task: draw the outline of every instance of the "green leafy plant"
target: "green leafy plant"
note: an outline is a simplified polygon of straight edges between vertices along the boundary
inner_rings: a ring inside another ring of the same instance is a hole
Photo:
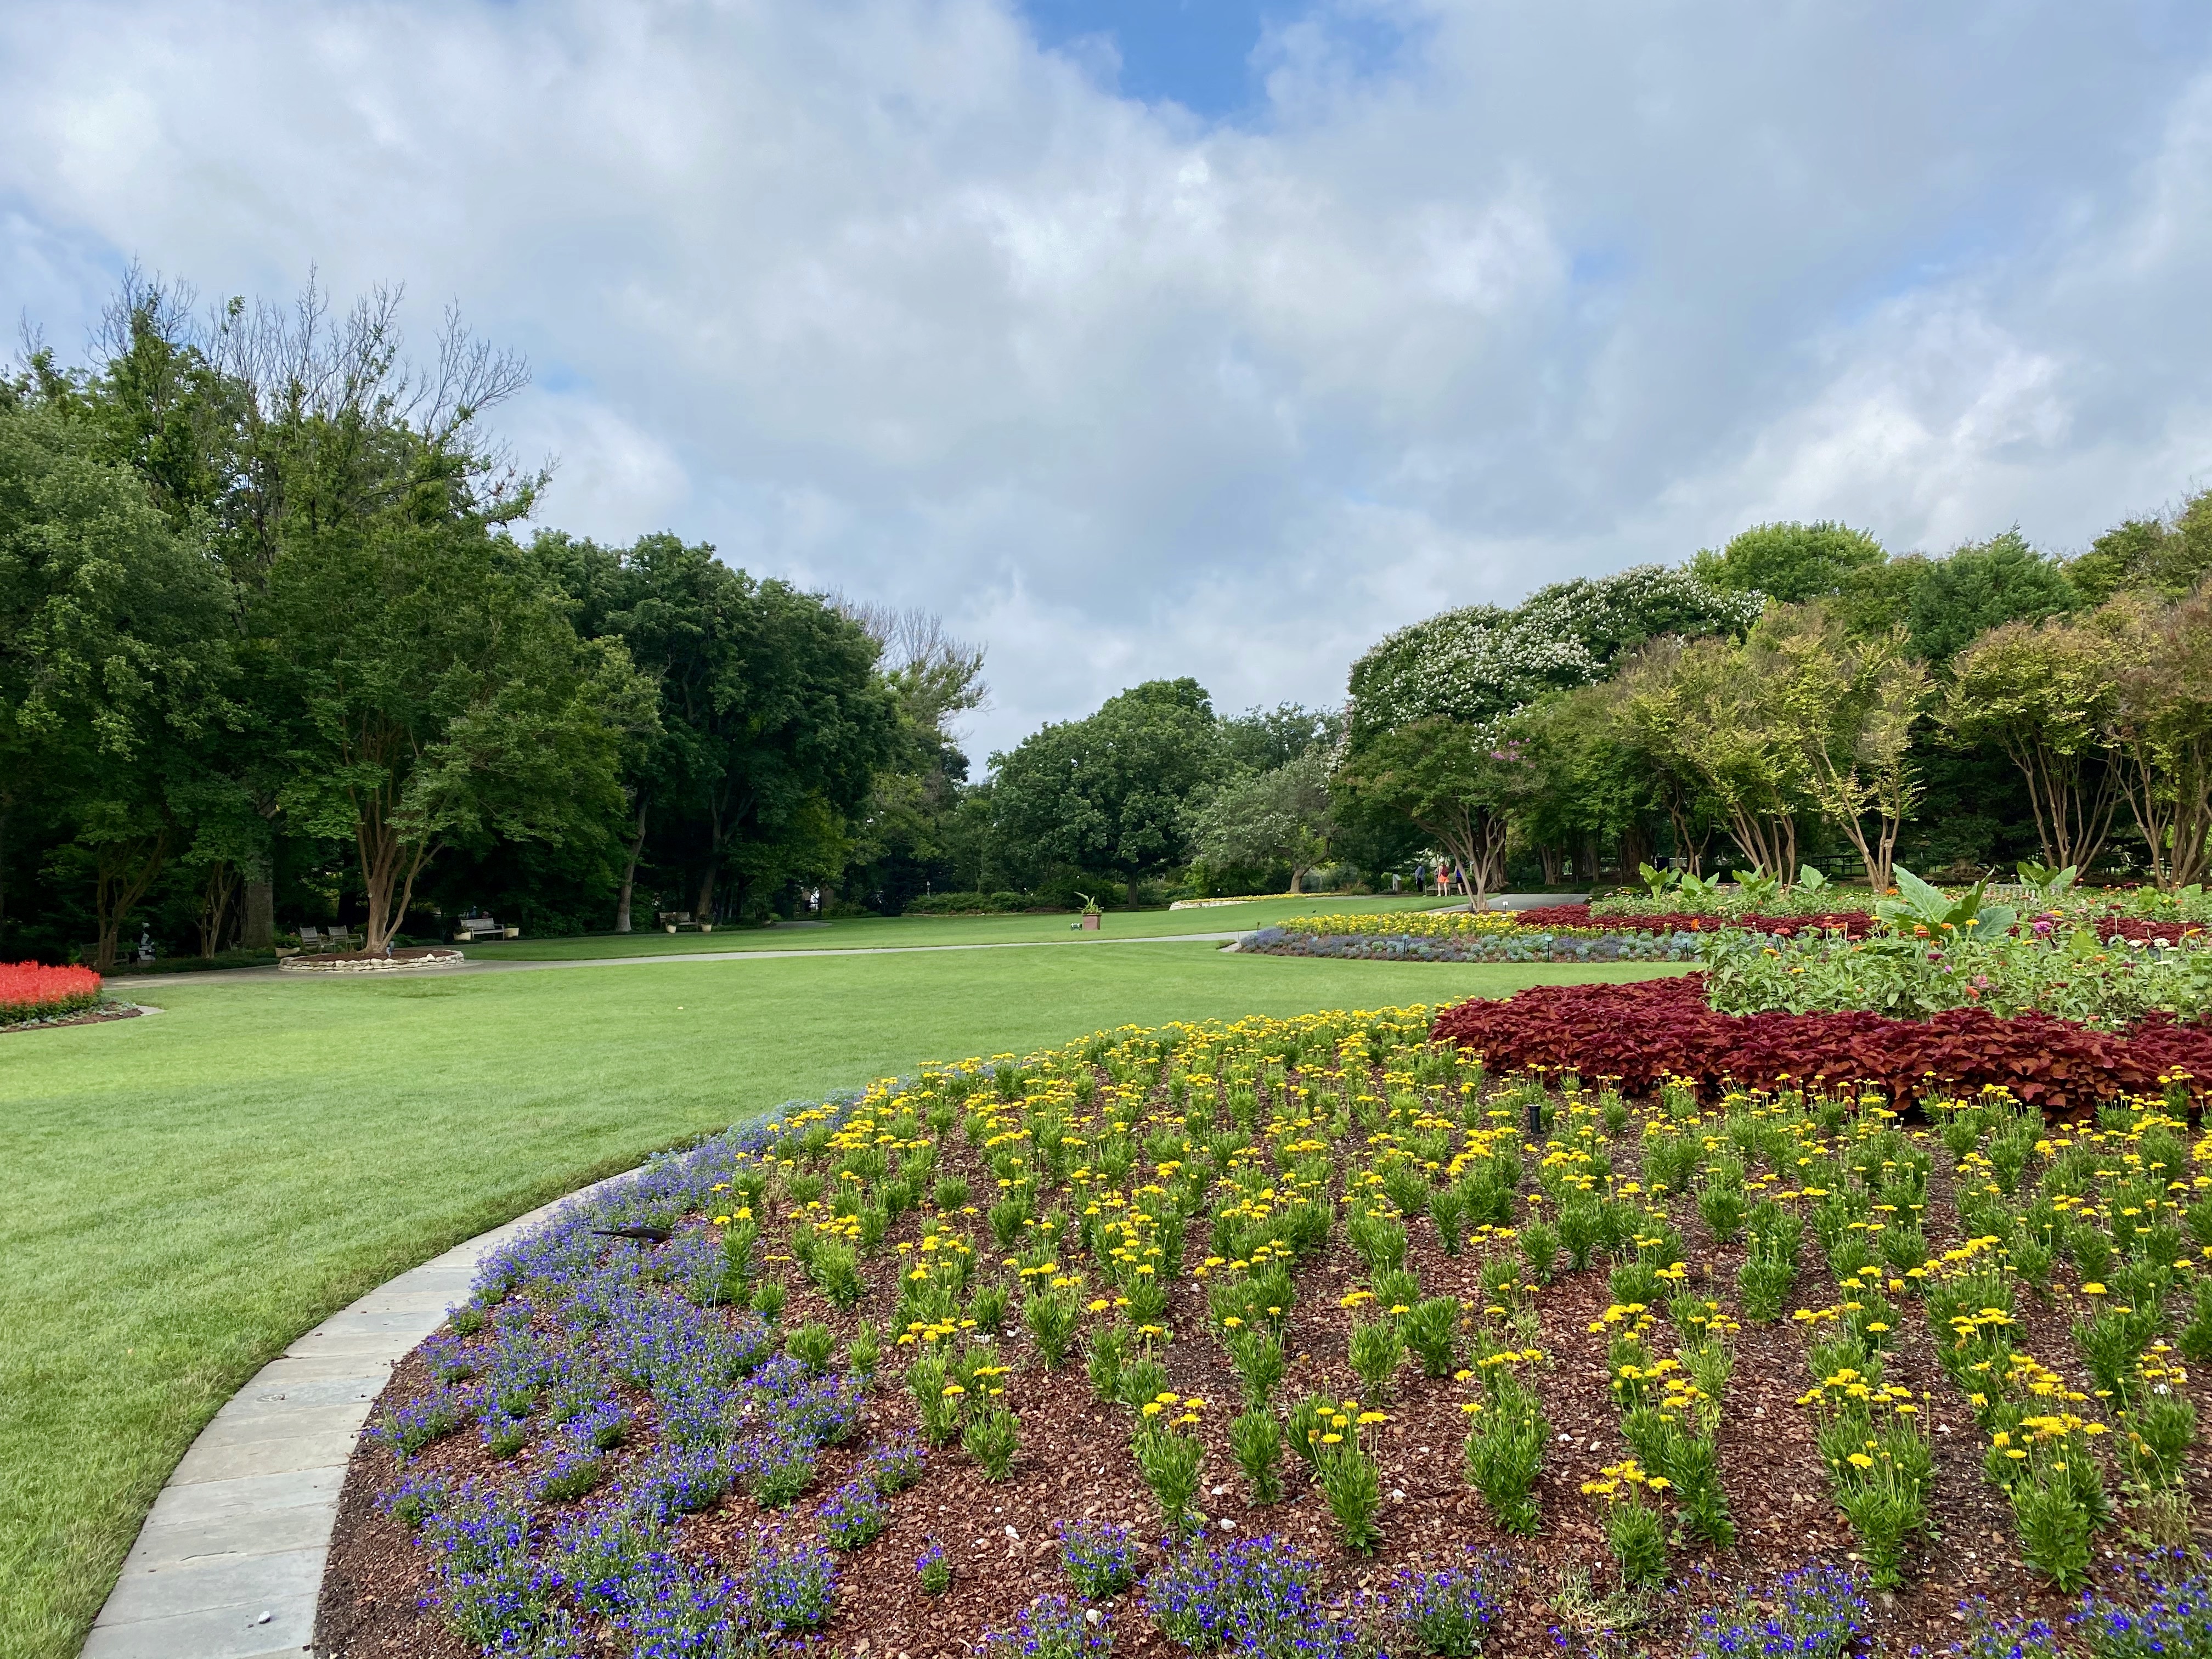
[[[1499,1527],[1509,1533],[1534,1536],[1538,1526],[1538,1510],[1533,1495],[1551,1431],[1534,1392],[1517,1377],[1503,1373],[1474,1413],[1464,1450],[1468,1480],[1480,1493]]]
[[[1413,1306],[1401,1321],[1404,1342],[1419,1359],[1424,1373],[1432,1379],[1450,1376],[1457,1361],[1457,1330],[1461,1315],[1460,1304],[1455,1297],[1438,1297],[1422,1299]]]
[[[989,1405],[975,1413],[961,1435],[962,1448],[980,1468],[986,1480],[997,1484],[1009,1479],[1018,1449],[1018,1419],[1013,1413],[1001,1406]]]
[[[1073,1298],[1065,1293],[1050,1291],[1031,1294],[1024,1304],[1024,1318],[1047,1370],[1057,1370],[1063,1363],[1077,1328],[1079,1313]]]
[[[830,1327],[821,1320],[811,1320],[790,1331],[786,1340],[787,1352],[806,1365],[809,1370],[819,1374],[827,1370],[835,1351],[836,1337]]]
[[[1248,1410],[1231,1421],[1230,1439],[1231,1453],[1249,1488],[1254,1504],[1267,1504],[1279,1501],[1282,1495],[1279,1466],[1283,1446],[1283,1431],[1272,1413],[1261,1405]]]
[[[1196,1435],[1182,1433],[1164,1409],[1167,1402],[1155,1401],[1162,1409],[1140,1422],[1132,1446],[1142,1476],[1160,1507],[1163,1521],[1171,1533],[1188,1532],[1194,1523],[1193,1501],[1199,1489],[1204,1446]]]
[[[1352,1369],[1373,1395],[1387,1395],[1391,1379],[1405,1357],[1406,1341],[1396,1320],[1387,1317],[1375,1321],[1355,1323],[1349,1340],[1349,1359]]]

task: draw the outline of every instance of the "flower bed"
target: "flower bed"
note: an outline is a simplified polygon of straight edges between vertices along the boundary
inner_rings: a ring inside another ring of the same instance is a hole
[[[1239,952],[1376,960],[1486,963],[1649,961],[1686,963],[1699,959],[1700,936],[1688,933],[1565,931],[1522,926],[1441,935],[1408,935],[1390,932],[1316,932],[1285,926],[1259,929],[1238,940]],[[1386,923],[1389,918],[1350,918]]]
[[[84,1012],[96,1007],[102,999],[102,976],[89,969],[74,966],[49,966],[30,962],[0,965],[0,1025],[50,1021]]]
[[[316,1643],[357,1659],[490,1653],[624,1659],[811,1652],[1080,1656],[1637,1653],[1718,1656],[1776,1636],[1838,1659],[1943,1632],[1961,1598],[1985,1597],[1992,1617],[2063,1619],[2080,1575],[2023,1566],[2009,1489],[1983,1474],[1991,1443],[1942,1369],[1943,1322],[1892,1310],[1861,1276],[1870,1259],[1899,1273],[1997,1223],[1981,1193],[1985,1165],[2065,1206],[2066,1267],[2019,1255],[2069,1305],[2105,1287],[2177,1296],[2117,1259],[2170,1259],[2154,1176],[2188,1181],[2205,1163],[2153,1115],[2063,1152],[1979,1104],[1946,1115],[1945,1161],[1849,1097],[1732,1097],[1710,1113],[1679,1088],[1639,1106],[1611,1091],[1546,1091],[1428,1041],[1429,1012],[1412,1009],[1105,1033],[1050,1054],[937,1068],[660,1161],[499,1251],[446,1327],[397,1369],[349,1474]],[[2080,1395],[2094,1364],[2146,1375],[2193,1412],[2200,1385],[2142,1345],[2068,1341],[2065,1316],[2021,1307],[2019,1343]],[[2179,1454],[2103,1534],[2206,1486],[2207,1471]],[[2174,1427],[2128,1398],[2071,1408],[2172,1450]],[[1861,1474],[1856,1396],[1841,1369],[1881,1382]],[[2212,1305],[2175,1340],[2212,1351]],[[2100,1201],[2101,1164],[2144,1178]]]
[[[1661,933],[1710,933],[1734,931],[1789,937],[1807,933],[1838,931],[1851,938],[1865,937],[1876,927],[1875,918],[1865,912],[1855,910],[1822,911],[1795,915],[1778,915],[1748,912],[1739,915],[1658,911],[1595,913],[1589,903],[1559,907],[1547,912],[1547,925]]]
[[[1770,1086],[1785,1083],[1877,1085],[1903,1101],[1937,1090],[2008,1087],[2021,1099],[2051,1109],[2083,1106],[2128,1092],[2158,1092],[2177,1071],[2212,1080],[2212,1029],[2153,1017],[2124,1031],[2098,1030],[2047,1015],[2030,1013],[2004,1019],[1981,1009],[1951,1009],[1922,1019],[1894,1018],[1867,1012],[1720,1013],[1707,1006],[1704,974],[1632,984],[1537,987],[1502,1000],[1474,1000],[1448,1009],[1437,1020],[1434,1036],[1482,1056],[1492,1068],[1574,1067],[1586,1076],[1616,1079],[1630,1092],[1648,1091],[1676,1077],[1713,1092],[1726,1085]]]

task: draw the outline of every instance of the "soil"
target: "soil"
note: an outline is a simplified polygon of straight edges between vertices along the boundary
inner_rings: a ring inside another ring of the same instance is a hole
[[[1540,1534],[1521,1540],[1500,1532],[1461,1468],[1467,1384],[1425,1378],[1409,1356],[1372,1441],[1385,1495],[1381,1547],[1363,1559],[1338,1546],[1326,1506],[1297,1458],[1285,1455],[1285,1502],[1251,1505],[1225,1444],[1238,1384],[1221,1346],[1208,1337],[1203,1282],[1187,1278],[1174,1289],[1169,1387],[1206,1400],[1206,1484],[1198,1501],[1217,1540],[1272,1534],[1296,1541],[1324,1563],[1332,1595],[1383,1585],[1402,1566],[1452,1562],[1468,1547],[1504,1551],[1514,1565],[1514,1594],[1485,1651],[1513,1656],[1556,1653],[1564,1589],[1618,1587],[1595,1500],[1578,1486],[1628,1454],[1609,1388],[1604,1337],[1586,1328],[1611,1302],[1602,1255],[1581,1273],[1560,1274],[1538,1297],[1546,1362],[1528,1372],[1553,1431],[1540,1485]],[[1095,1401],[1075,1349],[1061,1372],[1044,1373],[1025,1333],[1013,1324],[1003,1340],[1017,1366],[1009,1395],[1021,1418],[1021,1455],[1008,1482],[988,1484],[955,1445],[931,1451],[922,1483],[890,1500],[891,1527],[866,1548],[838,1558],[838,1612],[824,1634],[830,1653],[906,1659],[970,1655],[986,1629],[1006,1627],[1040,1594],[1070,1592],[1055,1556],[1054,1523],[1087,1518],[1126,1523],[1146,1543],[1148,1569],[1169,1547],[1127,1446],[1127,1414]],[[1777,1325],[1742,1325],[1717,1444],[1740,1541],[1729,1552],[1677,1541],[1671,1581],[1606,1652],[1680,1655],[1699,1609],[1731,1605],[1739,1589],[1818,1560],[1855,1560],[1850,1528],[1831,1502],[1807,1410],[1806,1328],[1785,1317]],[[1939,1650],[1969,1631],[1959,1604],[1978,1594],[2002,1613],[2035,1613],[2059,1626],[2075,1603],[2038,1582],[2022,1565],[2009,1504],[1981,1474],[1983,1445],[1965,1399],[1936,1364],[1923,1312],[1907,1303],[1903,1332],[1887,1361],[1889,1379],[1925,1392],[1936,1473],[1928,1496],[1929,1524],[1907,1562],[1904,1590],[1873,1595],[1875,1626],[1899,1652],[1920,1641]],[[347,1659],[471,1659],[425,1604],[431,1581],[408,1529],[375,1504],[399,1477],[391,1454],[371,1447],[353,1456],[322,1591],[315,1651]],[[1276,1399],[1279,1411],[1310,1389],[1365,1397],[1346,1360],[1349,1317],[1338,1299],[1366,1279],[1340,1226],[1327,1252],[1298,1273],[1298,1304],[1283,1343],[1294,1362]],[[811,1494],[775,1519],[791,1534],[808,1532],[814,1503],[844,1479],[870,1439],[920,1429],[915,1405],[892,1374],[892,1349],[854,1445],[824,1449]],[[2022,1346],[2084,1390],[2091,1386],[2068,1334],[2075,1307],[2063,1288],[2046,1304],[2022,1291]],[[680,1526],[681,1547],[726,1559],[763,1516],[751,1498],[735,1492]],[[1729,1311],[1744,1246],[1717,1244],[1686,1201],[1670,1206],[1692,1267]],[[1448,1256],[1427,1222],[1413,1223],[1410,1261],[1428,1295],[1478,1296],[1479,1253]],[[859,1310],[842,1314],[795,1274],[785,1324],[821,1317],[845,1338],[864,1316],[883,1328],[894,1300],[881,1271]],[[1164,1659],[1181,1652],[1151,1627],[1137,1590],[1109,1604],[1119,1659]],[[465,1431],[432,1443],[409,1472],[492,1474],[478,1437]],[[1957,1243],[1948,1155],[1923,1130],[1935,1160],[1926,1229],[1937,1252]],[[1819,1244],[1807,1229],[1793,1308],[1834,1300]],[[952,1589],[936,1599],[921,1592],[913,1563],[931,1538],[941,1544],[956,1569]],[[981,1161],[957,1131],[942,1138],[941,1165],[990,1191]],[[418,1358],[395,1369],[384,1402],[400,1404],[432,1387]],[[651,1397],[628,1397],[640,1426],[618,1459],[638,1457],[651,1442]],[[2197,1516],[2212,1498],[2212,1459],[2198,1458],[2187,1480]],[[1617,1174],[1633,1176],[1634,1123],[1613,1150]],[[2212,1397],[2201,1374],[2188,1386],[2209,1423]],[[2107,1558],[2125,1548],[2118,1526],[2096,1540]],[[2106,1485],[2124,1524],[2117,1469],[2107,1463]],[[1203,1256],[1203,1224],[1194,1224],[1187,1260]],[[891,1239],[916,1237],[919,1217],[907,1215]],[[1672,1333],[1662,1321],[1652,1335],[1662,1352]]]
[[[133,1018],[154,1011],[134,1005],[125,1004],[114,1006],[103,1006],[63,1017],[12,1023],[0,1024],[0,1034],[47,1030]]]

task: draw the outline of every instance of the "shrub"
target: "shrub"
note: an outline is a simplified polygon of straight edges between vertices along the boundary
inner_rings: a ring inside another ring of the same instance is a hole
[[[1279,1467],[1283,1447],[1282,1431],[1271,1412],[1259,1404],[1232,1419],[1230,1434],[1231,1454],[1250,1487],[1253,1503],[1263,1505],[1279,1501],[1282,1494]]]
[[[1311,1643],[1306,1652],[1335,1652],[1320,1644],[1333,1635],[1341,1639],[1342,1627],[1322,1600],[1318,1587],[1319,1565],[1292,1544],[1270,1537],[1210,1549],[1198,1541],[1146,1577],[1143,1589],[1146,1612],[1163,1635],[1188,1650],[1203,1652],[1229,1648],[1255,1659],[1288,1659],[1300,1640]]]
[[[1103,1620],[1094,1626],[1082,1611],[1058,1595],[1046,1595],[1021,1612],[1013,1628],[988,1632],[979,1650],[989,1659],[1103,1659],[1113,1650],[1114,1639],[1109,1625]]]
[[[1741,1086],[1773,1087],[1808,1075],[1876,1085],[1899,1101],[1916,1099],[1934,1088],[1959,1093],[1997,1085],[2045,1109],[2087,1104],[2108,1095],[2159,1092],[2162,1073],[2212,1076],[2212,1028],[2150,1015],[2119,1034],[2033,1012],[2002,1019],[1981,1009],[1948,1009],[1917,1020],[1893,1018],[1869,1012],[1722,1014],[1705,1005],[1703,975],[1694,974],[1628,984],[1536,987],[1501,1000],[1474,1000],[1445,1010],[1435,1021],[1431,1036],[1480,1054],[1492,1070],[1568,1066],[1615,1078],[1626,1091],[1654,1092],[1669,1078],[1686,1077],[1711,1090],[1728,1079]]]
[[[990,1406],[975,1414],[962,1434],[961,1445],[982,1472],[986,1480],[995,1483],[1008,1480],[1018,1447],[1018,1421],[1014,1413],[1002,1407]]]
[[[101,975],[89,969],[76,966],[45,966],[31,961],[10,964],[0,963],[0,1025],[64,1017],[97,1006],[102,996]]]
[[[1811,1659],[1845,1659],[1868,1629],[1869,1607],[1864,1572],[1817,1563],[1784,1576],[1778,1583],[1745,1586],[1729,1613],[1706,1612],[1700,1616],[1693,1659],[1736,1659],[1736,1656],[1787,1653]]]
[[[786,1340],[786,1351],[806,1366],[809,1370],[819,1374],[827,1370],[835,1351],[835,1335],[828,1325],[820,1320],[811,1320],[791,1331]]]
[[[1456,1298],[1440,1297],[1424,1299],[1415,1304],[1403,1319],[1404,1340],[1419,1358],[1426,1376],[1441,1379],[1452,1374],[1457,1358],[1456,1337],[1461,1309]]]
[[[942,1546],[933,1538],[926,1545],[915,1561],[916,1572],[924,1592],[932,1595],[941,1595],[950,1588],[952,1577],[951,1565]]]
[[[848,1482],[834,1492],[816,1510],[815,1519],[823,1539],[835,1550],[851,1551],[861,1547],[880,1534],[889,1523],[889,1516],[875,1483],[863,1480]]]
[[[1389,1381],[1404,1358],[1406,1343],[1396,1320],[1387,1317],[1376,1321],[1355,1324],[1349,1339],[1349,1364],[1372,1395],[1379,1396],[1388,1394]]]
[[[1490,1626],[1503,1608],[1498,1589],[1510,1570],[1504,1557],[1469,1551],[1464,1566],[1425,1571],[1410,1570],[1400,1572],[1381,1593],[1382,1622],[1387,1630],[1401,1632],[1419,1644],[1420,1652],[1456,1659],[1468,1659],[1480,1653]]]
[[[1468,1481],[1480,1491],[1500,1528],[1513,1534],[1533,1536],[1538,1528],[1538,1510],[1533,1495],[1550,1431],[1534,1391],[1511,1374],[1501,1374],[1489,1395],[1474,1414],[1464,1450]]]
[[[1198,1492],[1204,1446],[1196,1436],[1182,1434],[1160,1413],[1146,1419],[1137,1430],[1133,1446],[1139,1471],[1162,1510],[1163,1520],[1171,1533],[1188,1531],[1192,1522],[1191,1504]]]
[[[1024,1318],[1046,1368],[1055,1371],[1061,1366],[1078,1324],[1078,1310],[1072,1297],[1060,1292],[1041,1292],[1030,1296],[1024,1304]]]
[[[1139,1548],[1129,1529],[1109,1522],[1079,1522],[1058,1527],[1063,1567],[1078,1595],[1087,1601],[1099,1601],[1122,1592],[1137,1581]]]

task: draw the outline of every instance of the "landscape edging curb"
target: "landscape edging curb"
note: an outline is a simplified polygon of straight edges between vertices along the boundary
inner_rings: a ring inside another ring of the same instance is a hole
[[[393,1366],[443,1323],[447,1309],[465,1300],[481,1261],[495,1249],[568,1203],[635,1173],[629,1170],[574,1191],[472,1238],[394,1278],[291,1342],[225,1404],[194,1441],[159,1495],[82,1650],[82,1659],[276,1659],[308,1650],[344,1476],[359,1434]]]

